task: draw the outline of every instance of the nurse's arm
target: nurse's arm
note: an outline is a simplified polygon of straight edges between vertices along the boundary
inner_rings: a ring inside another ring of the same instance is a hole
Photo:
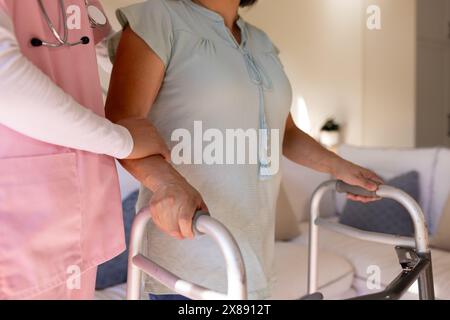
[[[21,52],[14,33],[11,18],[0,8],[0,124],[34,139],[53,144],[75,149],[108,155],[118,158],[127,158],[133,150],[133,139],[129,131],[123,126],[117,125],[102,117],[97,115],[90,110],[82,106],[51,81],[52,80],[26,58]]]
[[[109,93],[106,105],[106,114],[108,118],[115,122],[128,118],[146,119],[161,87],[165,74],[164,64],[151,48],[129,28],[124,29],[117,52],[111,79]],[[192,219],[198,209],[208,210],[199,193],[161,156],[151,156],[144,159],[136,160],[121,160],[123,167],[154,193],[150,203],[150,210],[153,221],[161,230],[176,238],[193,238]]]
[[[326,149],[310,136],[298,128],[290,115],[287,121],[283,145],[283,153],[287,158],[296,163],[320,172],[329,174],[350,184],[359,186],[372,191],[376,190],[379,184],[383,183],[382,179],[373,172],[352,163],[340,157],[336,154]],[[374,200],[376,199],[349,195],[349,199],[365,202]]]

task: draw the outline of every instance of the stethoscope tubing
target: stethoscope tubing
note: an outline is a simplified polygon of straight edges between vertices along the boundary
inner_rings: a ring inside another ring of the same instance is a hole
[[[38,0],[38,2],[41,12],[43,15],[49,28],[56,39],[59,43],[60,44],[55,44],[56,46],[65,44],[67,41],[68,34],[66,25],[64,22],[64,38],[61,38],[60,34],[58,33],[51,20],[46,10],[42,0]],[[66,13],[64,9],[64,0],[59,0],[60,6],[61,14],[64,20],[62,21],[66,21]]]
[[[63,22],[64,27],[63,36],[57,31],[52,21],[49,16],[47,11],[43,3],[43,0],[37,0],[39,5],[40,10],[48,26],[51,31],[57,42],[50,42],[44,41],[35,37],[31,39],[31,45],[34,47],[38,47],[43,46],[52,48],[56,48],[64,46],[69,47],[80,45],[87,45],[90,41],[89,37],[85,36],[76,42],[68,42],[68,28],[66,24],[67,19],[67,15],[65,11],[65,4],[64,0],[59,0],[59,2],[61,13],[64,23]],[[90,16],[88,11],[89,22],[92,28],[97,28],[103,26],[104,24],[98,22]],[[89,10],[89,0],[84,0],[85,5],[87,10]]]

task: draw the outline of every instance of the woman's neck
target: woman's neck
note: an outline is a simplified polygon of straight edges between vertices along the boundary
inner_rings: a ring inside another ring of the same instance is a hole
[[[225,24],[230,30],[234,30],[235,23],[238,17],[238,12],[240,0],[191,0],[195,3],[215,12],[223,17]]]

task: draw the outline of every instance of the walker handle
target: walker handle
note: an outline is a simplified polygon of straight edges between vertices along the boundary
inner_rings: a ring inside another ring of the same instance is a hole
[[[308,293],[312,294],[317,291],[318,285],[318,252],[319,246],[318,229],[319,225],[327,228],[330,230],[361,240],[406,247],[409,248],[415,248],[417,255],[425,258],[431,261],[428,236],[428,229],[424,213],[419,204],[410,195],[403,191],[394,187],[386,185],[379,185],[376,192],[370,192],[359,187],[351,186],[341,181],[331,180],[322,183],[314,192],[311,199],[310,210],[309,238],[308,277]],[[333,190],[342,193],[350,193],[363,196],[376,197],[394,200],[403,206],[408,212],[414,226],[414,239],[405,237],[365,231],[355,228],[343,225],[338,222],[331,221],[320,217],[320,204],[321,200],[327,192]],[[424,274],[420,273],[419,280],[419,291],[421,299],[434,299],[434,292],[431,262]]]
[[[205,234],[199,230],[198,231],[197,224],[198,220],[203,216],[207,216],[210,217],[210,215],[209,213],[205,211],[200,211],[200,210],[196,212],[193,218],[193,221],[192,226],[194,233],[195,236],[201,236]]]
[[[134,220],[131,231],[129,250],[127,296],[128,300],[138,300],[140,297],[142,273],[144,272],[174,292],[195,300],[247,300],[247,280],[244,262],[240,249],[235,239],[228,229],[219,221],[210,216],[208,213],[201,211],[197,212],[193,219],[193,230],[196,236],[207,235],[217,245],[223,256],[226,264],[228,288],[227,293],[216,292],[198,285],[182,279],[168,270],[141,254],[142,244],[146,231],[146,227],[151,218],[150,210],[148,207],[141,210],[137,215]]]
[[[338,193],[348,193],[359,196],[370,197],[378,197],[377,192],[375,191],[370,191],[358,186],[351,185],[340,180],[339,180],[337,181],[336,182],[336,188],[335,188]]]

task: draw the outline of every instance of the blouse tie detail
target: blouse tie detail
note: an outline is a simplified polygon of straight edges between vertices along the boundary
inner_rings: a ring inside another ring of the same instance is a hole
[[[247,50],[243,48],[243,55],[250,79],[258,88],[259,112],[259,134],[258,132],[259,140],[258,156],[259,164],[259,175],[262,180],[271,177],[270,170],[271,162],[269,158],[269,155],[271,143],[270,129],[267,122],[264,90],[269,90],[272,86],[270,79],[265,73],[263,68],[256,62],[252,54]]]

